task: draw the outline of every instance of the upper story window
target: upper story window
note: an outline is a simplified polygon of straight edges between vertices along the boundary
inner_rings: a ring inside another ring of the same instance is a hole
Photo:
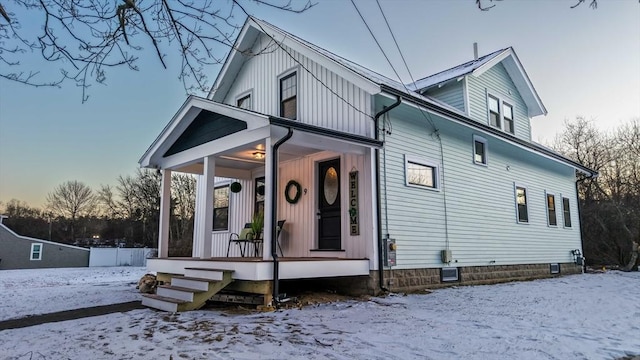
[[[490,94],[487,94],[487,105],[488,109],[489,125],[509,133],[515,134],[514,107],[508,102],[500,98]]]
[[[569,198],[563,197],[562,199],[563,211],[564,227],[570,228],[572,225],[571,220],[570,205]]]
[[[516,185],[515,190],[516,199],[517,217],[517,223],[528,223],[528,211],[527,190],[525,187],[519,186]]]
[[[32,243],[31,246],[31,251],[30,260],[41,260],[42,258],[42,243]]]
[[[546,193],[546,198],[547,213],[548,221],[548,225],[551,226],[557,226],[556,204],[555,203],[555,195]]]
[[[297,74],[298,73],[294,72],[280,79],[280,116],[286,118],[295,120],[297,117]]]
[[[487,141],[486,139],[476,135],[473,135],[473,163],[480,165],[487,165],[487,153],[488,149],[487,145]]]
[[[407,155],[405,158],[405,167],[406,185],[420,187],[437,190],[439,189],[439,180],[438,166],[432,162]]]
[[[237,107],[248,110],[252,110],[252,101],[251,94],[248,94],[242,97],[237,100]]]
[[[489,116],[490,124],[491,126],[501,128],[501,118],[499,108],[499,100],[493,96],[489,95],[488,97],[489,111]]]
[[[214,203],[213,226],[213,230],[216,231],[228,230],[229,210],[229,201],[230,185],[223,185],[225,186],[214,187]]]

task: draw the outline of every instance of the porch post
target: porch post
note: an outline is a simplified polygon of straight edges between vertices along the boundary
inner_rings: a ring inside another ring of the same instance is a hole
[[[160,220],[158,246],[158,257],[163,258],[168,257],[168,252],[169,232],[171,193],[171,169],[164,169],[162,172],[160,199]]]
[[[204,211],[199,215],[203,225],[199,227],[200,232],[198,235],[199,239],[199,243],[201,247],[199,252],[201,258],[207,258],[212,256],[212,238],[213,224],[214,190],[215,168],[215,160],[213,155],[204,158],[204,168],[202,180],[204,181],[204,193],[203,199],[204,203],[202,208]]]
[[[272,183],[273,154],[271,137],[267,137],[265,140],[265,198],[264,212],[263,251],[263,260],[268,260],[272,259],[271,252],[271,245],[272,233],[271,229],[276,226],[274,219],[278,216],[272,213],[272,202],[278,200],[273,198],[271,189],[274,185],[277,189],[277,184]]]

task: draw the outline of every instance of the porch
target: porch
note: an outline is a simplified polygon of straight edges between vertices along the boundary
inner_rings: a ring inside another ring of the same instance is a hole
[[[232,271],[232,280],[259,281],[273,280],[273,261],[255,257],[233,258],[222,257],[210,258],[177,257],[159,258],[149,259],[147,263],[147,270],[160,273],[184,275],[187,268],[194,268]],[[285,280],[290,279],[304,279],[330,277],[355,276],[369,276],[369,259],[354,259],[319,257],[280,257],[278,261],[279,271],[279,279]]]

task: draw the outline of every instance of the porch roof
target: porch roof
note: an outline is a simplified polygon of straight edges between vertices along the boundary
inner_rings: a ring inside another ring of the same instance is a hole
[[[244,146],[253,145],[268,137],[284,134],[284,129],[290,128],[307,136],[326,139],[318,142],[339,142],[350,146],[379,148],[383,145],[381,141],[363,136],[307,124],[302,122],[268,115],[190,95],[145,153],[139,161],[140,167],[155,168],[167,168],[169,164],[185,164],[198,160],[204,156],[212,155]]]

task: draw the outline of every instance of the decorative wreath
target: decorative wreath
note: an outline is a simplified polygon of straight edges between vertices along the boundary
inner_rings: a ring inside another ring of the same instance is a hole
[[[230,184],[230,189],[232,193],[237,193],[241,191],[242,187],[241,183],[238,182],[234,182]]]
[[[301,196],[301,185],[297,182],[294,180],[290,180],[287,184],[285,188],[285,197],[287,202],[291,204],[296,204],[299,200]],[[295,187],[295,194],[292,199],[290,196],[290,191],[292,187]]]

